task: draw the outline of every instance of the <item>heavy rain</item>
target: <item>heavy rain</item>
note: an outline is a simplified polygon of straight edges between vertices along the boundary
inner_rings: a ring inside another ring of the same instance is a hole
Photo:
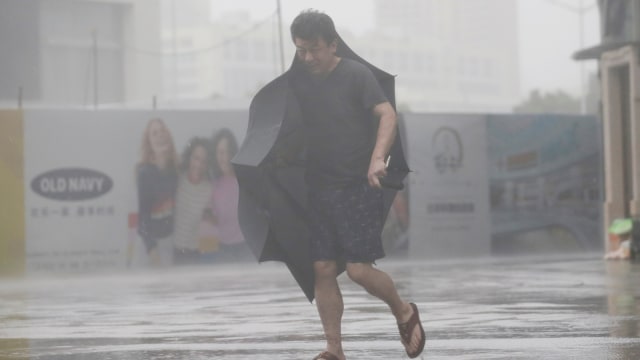
[[[640,265],[640,180],[636,166],[640,152],[638,98],[640,3],[632,0],[323,0],[0,0],[0,119],[0,359],[227,359],[407,359],[415,344],[402,340],[402,327],[412,321],[399,310],[416,303],[426,340],[421,359],[640,359]],[[306,37],[291,23],[312,8],[333,18],[338,38]],[[344,306],[337,335],[331,322],[340,303],[327,293],[326,270],[337,271],[337,284]],[[362,243],[363,228],[377,229]]]

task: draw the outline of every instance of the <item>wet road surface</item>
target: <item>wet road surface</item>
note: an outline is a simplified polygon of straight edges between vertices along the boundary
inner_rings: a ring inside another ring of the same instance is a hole
[[[322,333],[314,305],[310,305],[281,263],[221,265],[137,271],[117,274],[0,280],[0,359],[141,359],[310,360],[324,347]],[[640,264],[625,262],[603,262],[599,253],[559,257],[529,257],[417,262],[381,261],[378,266],[393,277],[402,296],[419,304],[428,338],[423,359],[640,359]],[[349,360],[406,359],[393,318],[383,304],[370,296],[342,275],[340,281],[345,299],[343,333],[345,350]]]

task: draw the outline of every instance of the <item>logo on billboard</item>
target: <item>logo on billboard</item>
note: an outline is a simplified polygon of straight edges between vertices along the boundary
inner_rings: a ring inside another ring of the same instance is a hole
[[[92,199],[103,195],[110,191],[113,186],[113,180],[107,175],[95,170],[82,168],[61,168],[46,172],[38,176],[31,181],[31,187],[33,191],[42,196],[50,199],[66,201],[74,201]]]
[[[434,134],[432,140],[432,149],[434,156],[433,158],[435,167],[440,174],[443,174],[449,172],[454,173],[462,166],[463,160],[463,148],[461,138],[458,132],[454,129],[450,127],[440,127]]]

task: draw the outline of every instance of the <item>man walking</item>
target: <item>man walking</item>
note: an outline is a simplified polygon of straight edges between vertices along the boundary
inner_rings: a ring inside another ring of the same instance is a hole
[[[337,279],[339,259],[346,261],[346,271],[350,279],[360,285],[369,293],[387,303],[397,321],[402,342],[409,357],[418,357],[424,348],[425,336],[416,305],[401,299],[391,278],[385,273],[373,267],[374,262],[384,256],[381,235],[383,223],[383,200],[381,180],[386,174],[386,159],[396,135],[397,121],[395,112],[372,72],[358,61],[337,57],[338,36],[332,19],[326,14],[313,10],[305,10],[296,17],[291,26],[291,35],[296,48],[296,54],[299,65],[292,74],[291,83],[302,109],[306,136],[306,178],[311,224],[311,253],[315,275],[315,299],[327,342],[326,349],[314,360],[345,360],[341,335],[341,322],[344,306]]]

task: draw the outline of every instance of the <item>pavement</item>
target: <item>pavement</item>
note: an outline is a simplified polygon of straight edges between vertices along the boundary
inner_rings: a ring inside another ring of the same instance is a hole
[[[36,277],[0,280],[0,359],[141,359],[310,360],[325,347],[315,307],[307,301],[283,265],[278,263],[246,264],[185,267],[101,274]],[[402,296],[418,304],[428,338],[422,359],[640,359],[640,264],[623,261],[604,262],[600,254],[565,254],[556,256],[481,258],[432,261],[383,260],[377,265],[392,276]],[[386,306],[342,275],[339,279],[345,299],[343,325],[344,347],[348,360],[406,359],[393,319]]]

